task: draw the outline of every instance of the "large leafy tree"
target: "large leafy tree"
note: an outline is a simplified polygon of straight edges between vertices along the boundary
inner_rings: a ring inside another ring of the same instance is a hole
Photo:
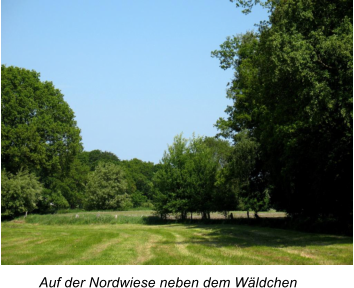
[[[39,212],[44,213],[52,213],[63,208],[76,208],[83,207],[83,202],[85,195],[86,185],[89,174],[89,167],[80,161],[77,156],[70,165],[68,170],[63,173],[57,173],[52,176],[48,176],[42,179],[45,188],[43,191],[43,196],[40,201],[38,207]]]
[[[34,71],[11,66],[9,68],[2,64],[1,71],[1,92],[2,96],[1,107],[1,150],[2,168],[12,173],[17,173],[22,167],[36,173],[42,179],[56,175],[63,177],[69,170],[71,164],[77,155],[82,149],[80,131],[76,124],[73,111],[64,100],[63,95],[59,90],[55,88],[51,82],[44,82],[40,81],[40,74]]]
[[[353,88],[352,83],[353,60],[352,1],[339,1],[331,2],[315,0],[289,0],[287,1],[265,1],[271,12],[269,21],[261,24],[258,32],[252,32],[228,38],[213,55],[220,59],[222,69],[235,68],[235,76],[228,90],[228,97],[234,100],[233,106],[228,107],[226,111],[230,116],[226,119],[219,119],[217,125],[223,136],[231,136],[243,130],[248,130],[249,135],[255,138],[259,145],[263,171],[269,173],[269,183],[273,187],[271,197],[274,204],[292,214],[321,215],[331,215],[343,219],[352,213],[352,101]],[[258,1],[235,1],[239,5],[249,9]]]

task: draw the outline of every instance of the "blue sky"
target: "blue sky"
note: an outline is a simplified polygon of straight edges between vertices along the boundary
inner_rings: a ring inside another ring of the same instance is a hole
[[[193,132],[202,136],[213,136],[218,132],[213,126],[218,118],[225,116],[224,110],[229,103],[225,96],[226,84],[232,77],[233,72],[220,70],[218,60],[210,57],[210,52],[216,49],[229,36],[255,29],[254,24],[267,18],[267,12],[258,6],[251,14],[245,15],[227,0],[183,0],[173,1],[111,0],[89,1],[63,0],[59,1],[31,0],[2,0],[1,19],[1,63],[41,72],[41,80],[52,81],[56,88],[60,89],[69,105],[74,110],[85,150],[98,149],[115,153],[121,159],[137,158],[157,163],[176,134],[183,132],[185,137],[190,137]]]

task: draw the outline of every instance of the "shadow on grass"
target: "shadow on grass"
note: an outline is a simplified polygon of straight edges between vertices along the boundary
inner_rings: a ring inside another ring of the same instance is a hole
[[[264,217],[256,219],[256,218],[215,219],[203,220],[200,219],[184,220],[185,221],[169,219],[163,220],[157,217],[145,217],[144,224],[153,225],[171,224],[176,223],[194,225],[203,225],[204,229],[208,225],[221,225],[219,224],[228,225],[245,225],[250,226],[274,228],[278,229],[293,230],[304,232],[330,234],[339,235],[352,236],[353,232],[353,228],[352,223],[348,225],[348,223],[339,223],[330,219],[325,220],[321,219],[302,218],[278,217],[277,218],[271,217],[270,218]]]
[[[354,240],[347,237],[340,237],[322,236],[314,234],[307,234],[300,236],[298,234],[294,234],[287,236],[279,236],[279,234],[267,235],[261,230],[257,229],[249,230],[233,228],[213,228],[211,233],[209,233],[205,239],[190,239],[179,242],[170,241],[172,242],[162,242],[159,244],[168,245],[200,245],[217,248],[228,247],[248,248],[255,247],[281,248],[296,247],[321,247],[336,245],[352,245]]]
[[[181,241],[161,242],[161,244],[177,244],[186,245],[195,244],[213,247],[219,247],[236,246],[242,248],[258,246],[262,246],[274,248],[299,247],[316,246],[324,246],[346,244],[353,244],[353,238],[344,236],[308,233],[263,227],[240,225],[223,225],[217,224],[213,225],[199,224],[188,224],[185,227],[192,229],[200,228],[208,232],[195,238]]]

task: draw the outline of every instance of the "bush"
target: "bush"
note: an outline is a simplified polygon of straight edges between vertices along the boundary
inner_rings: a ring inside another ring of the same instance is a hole
[[[148,201],[147,197],[141,192],[137,190],[133,193],[132,192],[131,199],[132,199],[133,207],[139,207],[141,206]]]
[[[34,175],[26,171],[21,170],[15,175],[5,171],[1,171],[1,216],[7,218],[11,218],[22,213],[30,212],[37,208],[38,201],[40,200],[42,192],[42,186]]]
[[[87,185],[86,194],[85,209],[89,210],[100,209],[106,210],[110,209],[115,210],[127,209],[133,207],[130,196],[127,192],[127,182],[125,178],[123,170],[120,166],[110,163],[100,163],[95,170],[90,176]]]
[[[57,212],[58,209],[65,209],[69,208],[69,204],[65,197],[61,194],[60,190],[58,190],[54,188],[50,189],[43,189],[42,196],[38,204],[38,209],[40,213],[53,213]]]

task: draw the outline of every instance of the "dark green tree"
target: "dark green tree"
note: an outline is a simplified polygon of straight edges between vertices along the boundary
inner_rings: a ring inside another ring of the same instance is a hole
[[[230,158],[229,159],[229,164],[226,168],[228,177],[232,182],[232,178],[236,182],[237,194],[240,204],[240,210],[254,211],[256,218],[259,211],[265,211],[269,209],[269,185],[267,180],[268,175],[262,168],[262,161],[259,146],[259,144],[256,139],[250,136],[248,131],[242,131],[234,136],[234,141],[235,145]]]
[[[191,195],[187,195],[186,179],[187,175],[183,172],[185,168],[188,157],[187,156],[187,140],[180,135],[177,135],[174,139],[174,143],[168,147],[168,150],[164,152],[164,156],[160,162],[161,166],[155,176],[154,181],[157,191],[154,201],[155,210],[163,217],[171,213],[180,214],[182,219],[185,219],[187,213],[190,209],[191,205]]]
[[[56,174],[65,174],[78,153],[82,150],[80,131],[74,119],[74,114],[67,103],[65,102],[60,90],[56,89],[51,82],[41,82],[39,78],[40,74],[36,72],[12,66],[8,67],[2,64],[1,71],[1,92],[2,96],[1,107],[1,149],[2,169],[12,173],[17,173],[21,167],[29,170],[39,176],[41,180],[47,177],[51,177]]]
[[[214,192],[212,198],[212,203],[213,211],[217,211],[222,212],[226,217],[229,211],[236,209],[238,207],[237,194],[237,189],[236,182],[228,176],[228,170],[230,158],[232,153],[233,149],[229,141],[228,141],[213,137],[204,137],[203,140],[204,144],[211,150],[212,161],[215,161],[217,164],[217,169],[214,181],[216,181],[214,184]]]
[[[120,160],[114,153],[106,151],[102,151],[98,149],[90,151],[84,151],[78,155],[79,160],[84,164],[89,167],[91,171],[94,171],[100,162],[107,163],[119,164]]]
[[[235,76],[226,94],[235,102],[226,111],[230,116],[226,119],[219,119],[217,125],[223,136],[232,136],[243,130],[248,130],[249,135],[255,139],[259,145],[261,168],[271,190],[271,201],[280,209],[284,209],[291,215],[332,216],[342,219],[352,219],[353,204],[352,197],[352,88],[353,56],[352,1],[340,1],[330,2],[314,0],[290,0],[286,1],[266,1],[271,13],[268,22],[261,23],[259,31],[228,38],[212,55],[220,59],[221,67],[225,69],[231,68],[235,69]],[[258,1],[234,1],[245,8],[249,8]]]
[[[121,164],[124,169],[129,177],[134,183],[136,189],[135,193],[137,197],[136,199],[140,198],[141,202],[144,198],[146,200],[140,203],[146,202],[152,200],[154,196],[154,192],[152,180],[154,173],[154,163],[150,162],[145,162],[136,158],[130,160],[125,160],[121,161]],[[138,196],[141,195],[142,197]]]

